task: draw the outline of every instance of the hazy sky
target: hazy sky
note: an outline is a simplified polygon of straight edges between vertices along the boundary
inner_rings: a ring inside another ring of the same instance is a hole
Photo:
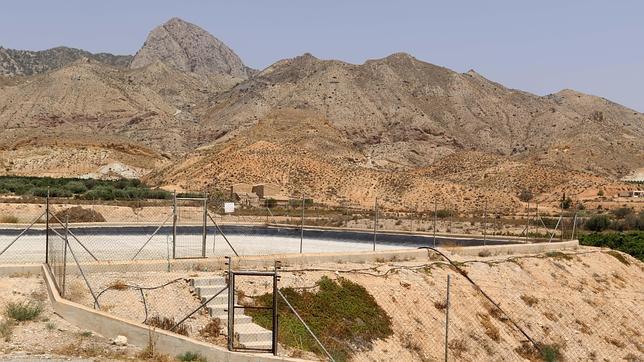
[[[419,59],[463,72],[473,69],[490,79],[511,87],[542,95],[568,88],[602,96],[640,111],[644,111],[644,0],[597,1],[591,0],[488,1],[339,1],[277,1],[218,1],[112,0],[108,1],[72,0],[45,1],[3,1],[0,13],[0,47],[40,50],[60,45],[81,48],[94,52],[103,51],[122,54],[135,54],[152,28],[175,16],[197,24],[228,44],[250,67],[263,68],[278,60],[309,52],[322,59],[337,59],[355,63],[401,51],[410,53]]]

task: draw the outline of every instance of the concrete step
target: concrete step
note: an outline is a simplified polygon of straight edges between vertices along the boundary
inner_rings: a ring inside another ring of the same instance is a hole
[[[221,293],[212,299],[208,304],[209,305],[215,305],[228,304],[228,293]],[[205,296],[201,296],[201,302],[203,303],[207,301],[211,298],[212,298],[212,295],[203,295]],[[238,303],[238,299],[235,295],[234,301]]]
[[[272,340],[272,332],[253,323],[249,323],[235,327],[235,332],[236,338],[241,344],[245,344],[251,342],[266,342],[270,344]]]
[[[252,323],[252,318],[243,314],[236,314],[235,317],[235,325],[241,325],[245,324]],[[219,314],[217,315],[212,315],[213,318],[219,318],[223,328],[227,328],[227,324],[228,316],[227,314]]]
[[[272,340],[267,341],[248,342],[241,344],[244,346],[239,346],[240,348],[259,349],[263,349],[270,350],[272,347]]]
[[[220,304],[209,304],[207,307],[211,316],[216,315],[228,314],[227,313],[228,307],[228,303],[222,303]],[[235,315],[239,315],[244,314],[244,309],[242,308],[236,308],[235,311]]]
[[[225,285],[202,286],[195,287],[195,291],[196,291],[198,296],[202,297],[206,295],[210,295],[211,296],[223,289],[227,285],[223,284]],[[220,295],[227,295],[227,290],[222,292],[221,291]]]
[[[191,280],[191,285],[194,287],[215,286],[218,285],[226,285],[225,279],[224,277],[212,276],[214,277],[195,278]]]

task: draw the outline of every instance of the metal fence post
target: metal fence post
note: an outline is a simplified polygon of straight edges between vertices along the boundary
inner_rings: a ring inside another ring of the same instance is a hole
[[[173,243],[172,252],[172,256],[174,260],[176,257],[176,242],[177,220],[177,208],[176,191],[174,191],[173,194],[173,207],[172,211],[173,215],[172,214],[173,219],[172,232],[172,245]]]
[[[228,321],[227,319],[228,349],[232,351],[234,346],[233,344],[234,334],[233,330],[234,320],[234,277],[232,271],[232,257],[226,256],[228,267],[228,278],[227,282],[228,286]]]
[[[46,203],[45,217],[46,229],[46,235],[45,262],[48,266],[49,262],[49,194],[50,190],[48,186],[47,190]]]
[[[61,296],[65,296],[66,273],[66,271],[67,251],[68,247],[68,224],[69,214],[66,215],[64,230],[65,229],[63,244],[63,266],[61,292]]]
[[[207,205],[208,196],[207,192],[204,191],[203,212],[203,220],[202,241],[202,257],[206,258],[206,253],[207,233],[207,218],[208,208],[207,210],[208,203]]]
[[[574,240],[575,233],[576,229],[576,223],[578,211],[576,211],[574,215],[573,222],[571,238],[570,240]]]
[[[483,232],[484,240],[484,246],[486,245],[487,231],[487,200],[486,198],[484,205],[484,228]]]
[[[434,202],[434,206],[433,225],[433,246],[435,249],[436,245],[436,231],[437,213],[437,202],[435,198]]]
[[[305,201],[305,196],[303,193],[302,198],[302,204],[301,223],[301,230],[300,237],[301,235],[300,242],[300,255],[303,251],[303,247],[304,223]]]
[[[273,304],[272,317],[273,321],[272,324],[273,329],[272,342],[272,351],[273,355],[278,356],[278,336],[279,332],[278,309],[278,283],[279,279],[278,274],[278,270],[280,265],[280,261],[275,261],[274,265],[273,286]]]
[[[529,234],[529,230],[530,212],[530,203],[531,202],[527,201],[527,206],[526,229],[526,243],[528,242]]]
[[[374,228],[373,233],[374,231],[373,240],[373,251],[377,250],[376,249],[377,236],[378,220],[378,206],[377,197],[375,198],[374,209]]]
[[[448,344],[449,324],[449,320],[450,298],[450,274],[448,274],[447,277],[447,281],[446,302],[446,310],[445,331],[445,336],[444,357],[444,361],[447,362],[448,358]]]

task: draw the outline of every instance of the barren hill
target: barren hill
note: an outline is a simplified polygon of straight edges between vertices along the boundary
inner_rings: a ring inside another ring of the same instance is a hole
[[[248,78],[250,69],[245,66],[240,58],[228,47],[224,43],[201,28],[178,18],[173,18],[151,31],[143,46],[137,53],[131,63],[129,68],[140,68],[156,61],[160,61],[175,67],[180,70],[202,74],[227,74],[235,77]]]
[[[137,174],[142,175],[176,155],[181,155],[208,139],[208,134],[200,131],[197,118],[191,113],[211,95],[228,88],[239,81],[226,75],[201,76],[180,72],[158,62],[136,70],[120,70],[84,58],[64,68],[44,74],[22,79],[16,84],[0,88],[0,124],[3,130],[0,140],[0,161],[5,167],[1,172],[28,174],[63,174],[74,175],[93,172],[113,161],[141,169]],[[127,157],[120,151],[114,154],[114,149],[142,148],[146,150]],[[51,148],[51,142],[63,148]]]
[[[82,58],[87,58],[120,68],[127,67],[133,56],[125,55],[115,55],[107,53],[101,53],[93,54],[83,50],[65,47],[58,47],[41,51],[17,50],[4,48],[0,47],[0,75],[7,76],[34,75],[61,68]]]
[[[375,166],[390,169],[406,169],[428,165],[449,154],[470,150],[517,158],[535,156],[541,161],[553,164],[570,163],[573,169],[586,169],[606,175],[619,175],[643,163],[644,115],[621,106],[586,95],[583,102],[566,93],[544,97],[506,88],[471,71],[463,74],[417,60],[406,54],[396,54],[360,65],[354,65],[336,61],[323,61],[307,55],[276,63],[249,80],[216,98],[207,118],[218,128],[228,132],[236,129],[251,126],[268,113],[280,109],[302,109],[311,111],[326,119],[370,158]]]

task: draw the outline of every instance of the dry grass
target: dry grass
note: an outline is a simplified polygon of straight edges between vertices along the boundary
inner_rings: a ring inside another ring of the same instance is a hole
[[[631,264],[629,260],[621,253],[617,251],[611,250],[610,251],[606,251],[606,254],[613,256],[615,258],[623,264],[628,266]]]
[[[528,295],[524,294],[519,297],[524,301],[524,302],[527,305],[531,307],[535,305],[539,302],[538,298]]]
[[[4,215],[0,216],[0,223],[14,224],[19,222],[19,220],[16,216],[12,215]]]
[[[159,328],[170,331],[171,328],[175,326],[176,322],[175,322],[174,318],[170,318],[158,316],[154,316],[150,318],[144,323],[153,327]],[[186,336],[188,336],[188,330],[187,325],[183,324],[176,327],[172,332]]]
[[[72,302],[81,303],[85,298],[88,293],[87,288],[80,280],[74,280],[66,284],[65,289],[64,297]]]
[[[498,342],[500,341],[500,335],[499,330],[492,322],[489,316],[488,315],[480,314],[479,312],[478,316],[480,320],[481,324],[485,329],[485,334],[493,340],[493,341]]]
[[[213,340],[220,336],[222,332],[221,322],[219,318],[214,318],[199,331],[200,335],[208,340]]]
[[[0,336],[5,342],[9,342],[12,338],[14,325],[13,321],[9,320],[2,320],[4,321],[0,321]]]
[[[157,338],[155,338],[153,331],[155,329],[151,328],[148,333],[149,337],[148,343],[146,347],[141,352],[136,355],[137,358],[141,360],[160,362],[169,362],[173,360],[167,355],[159,353],[156,349]]]
[[[437,310],[445,310],[447,306],[447,302],[445,301],[437,301],[433,303],[435,304],[434,305]]]
[[[57,348],[54,351],[55,354],[72,357],[93,358],[99,357],[111,360],[118,360],[125,359],[127,356],[126,352],[121,350],[115,351],[106,348],[101,344],[92,339],[93,334],[89,331],[78,333],[78,339],[70,343]]]
[[[124,290],[128,289],[128,285],[124,282],[121,280],[115,280],[109,287],[110,289],[117,290]]]
[[[591,329],[587,324],[582,321],[578,319],[576,319],[575,322],[578,326],[579,324],[579,330],[583,333],[587,335],[591,335],[592,334],[592,330]]]
[[[626,345],[625,343],[621,341],[611,337],[604,337],[604,340],[609,343],[621,349],[622,347],[623,349]]]
[[[449,349],[455,357],[460,358],[461,358],[464,353],[468,351],[468,348],[466,342],[462,339],[456,339],[449,341],[448,346]]]

